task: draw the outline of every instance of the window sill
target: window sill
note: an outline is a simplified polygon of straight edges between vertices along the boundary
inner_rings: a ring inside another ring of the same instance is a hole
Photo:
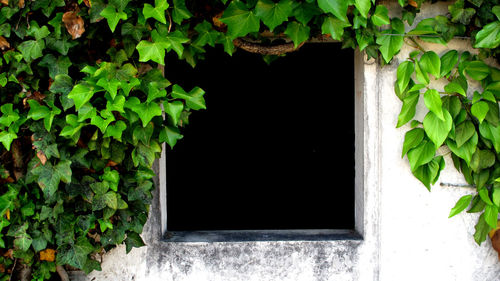
[[[205,242],[209,243],[214,242],[257,242],[280,241],[324,241],[347,240],[362,240],[362,236],[354,230],[338,229],[331,230],[329,229],[321,229],[317,230],[244,230],[234,231],[230,230],[222,231],[175,231],[166,233],[162,241],[165,242]]]

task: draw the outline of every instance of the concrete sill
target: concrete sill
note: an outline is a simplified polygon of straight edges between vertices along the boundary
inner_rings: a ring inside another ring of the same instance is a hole
[[[181,231],[167,232],[161,241],[166,242],[239,242],[292,241],[324,241],[347,240],[362,240],[362,236],[354,230],[338,229],[320,229],[318,230],[252,230],[230,231]]]

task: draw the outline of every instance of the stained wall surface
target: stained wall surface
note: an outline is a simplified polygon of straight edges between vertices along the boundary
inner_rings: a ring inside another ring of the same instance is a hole
[[[336,240],[322,241],[168,242],[162,241],[162,227],[159,190],[152,206],[151,214],[143,235],[147,245],[126,255],[123,245],[103,256],[102,272],[94,272],[86,277],[78,273],[72,273],[73,280],[174,280],[178,281],[229,280],[311,280],[354,280],[358,281],[379,280],[385,281],[400,280],[474,280],[487,281],[500,279],[500,263],[488,240],[479,247],[473,240],[474,226],[478,216],[464,213],[448,220],[449,211],[460,197],[473,192],[453,166],[450,157],[446,156],[446,167],[430,193],[411,173],[407,158],[401,158],[401,149],[407,127],[395,129],[401,104],[393,92],[397,66],[414,49],[406,44],[393,63],[382,68],[374,60],[366,60],[363,54],[357,54],[355,59],[356,101],[356,229],[363,239],[343,239],[341,234]],[[453,39],[447,47],[434,44],[421,44],[427,50],[433,50],[440,55],[448,48],[467,50],[471,43],[465,39]],[[417,20],[446,12],[448,3],[425,4]],[[393,15],[399,15],[398,7],[391,2],[388,6]],[[433,81],[436,87],[442,87],[442,81]],[[421,110],[417,118],[423,118],[425,112]]]

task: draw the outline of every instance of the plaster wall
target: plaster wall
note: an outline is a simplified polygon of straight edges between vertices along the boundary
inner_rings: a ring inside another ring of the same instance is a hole
[[[159,190],[155,195],[151,214],[143,235],[148,246],[134,250],[126,256],[123,245],[103,256],[102,272],[92,272],[87,278],[79,273],[72,273],[72,280],[174,280],[178,281],[231,280],[336,280],[387,280],[500,280],[500,263],[488,240],[479,247],[472,237],[477,216],[465,213],[448,220],[449,211],[460,197],[473,192],[454,168],[450,157],[446,156],[446,168],[430,193],[411,173],[407,158],[401,159],[401,149],[407,127],[395,129],[401,104],[393,91],[397,67],[414,49],[406,44],[391,64],[382,68],[373,60],[366,60],[363,54],[356,54],[356,121],[356,231],[363,239],[341,235],[326,241],[294,241],[166,242],[162,240],[164,225],[161,212]],[[448,48],[473,51],[467,39],[455,39],[446,46],[420,43],[427,50],[433,50],[441,56]],[[417,20],[443,13],[449,3],[426,4]],[[387,5],[394,16],[399,13],[398,7],[391,2]],[[420,103],[417,118],[422,119],[425,114]],[[443,81],[433,81],[435,87],[443,87]],[[444,148],[442,154],[448,153]]]

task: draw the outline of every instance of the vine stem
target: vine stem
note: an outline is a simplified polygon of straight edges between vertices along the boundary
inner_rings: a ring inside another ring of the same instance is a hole
[[[407,38],[411,41],[413,41],[411,42],[415,44],[412,46],[410,43],[409,45],[413,47],[420,50],[425,53],[426,51],[414,38],[410,37]]]
[[[13,275],[15,267],[17,262],[17,258],[16,258],[13,265],[11,273],[9,277],[8,281],[11,281],[11,279]]]

